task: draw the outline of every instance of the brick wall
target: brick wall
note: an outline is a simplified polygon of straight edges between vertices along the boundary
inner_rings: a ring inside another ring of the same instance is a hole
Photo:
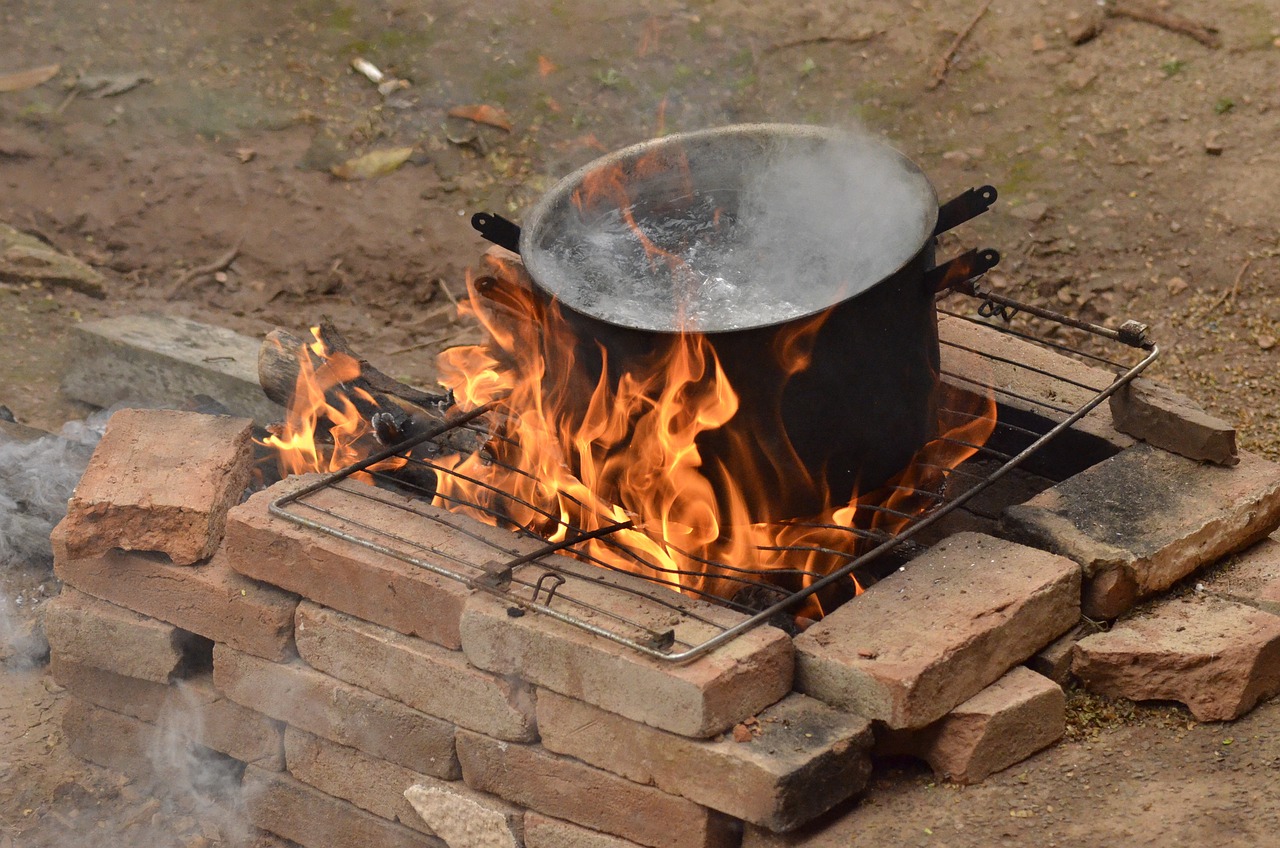
[[[269,502],[298,483],[292,479],[240,502],[247,477],[249,421],[181,413],[132,411],[115,416],[54,537],[56,572],[69,588],[48,611],[53,674],[74,698],[63,727],[76,754],[142,780],[166,780],[150,754],[164,715],[175,703],[192,716],[174,742],[235,776],[251,824],[309,848],[339,845],[733,848],[748,834],[793,832],[862,791],[870,772],[874,725],[883,752],[919,755],[958,780],[974,780],[1017,761],[1062,736],[1064,703],[1055,683],[1018,666],[1079,621],[1081,566],[1065,557],[976,533],[959,534],[916,559],[908,573],[881,583],[795,640],[764,626],[690,664],[664,664],[541,615],[511,617],[496,598],[357,546],[305,530],[269,514]]]

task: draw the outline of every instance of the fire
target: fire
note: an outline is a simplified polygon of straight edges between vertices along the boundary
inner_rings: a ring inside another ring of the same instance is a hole
[[[482,453],[440,456],[434,504],[484,521],[523,527],[556,542],[623,524],[628,526],[575,545],[577,555],[664,582],[681,591],[733,599],[765,572],[784,593],[800,590],[847,563],[865,542],[888,537],[936,504],[950,470],[969,458],[989,436],[995,424],[993,400],[969,398],[973,408],[956,410],[955,397],[943,404],[942,437],[923,446],[909,467],[881,489],[828,505],[813,516],[763,516],[749,506],[766,500],[763,489],[788,480],[816,486],[796,456],[766,456],[753,445],[735,444],[729,460],[704,457],[699,438],[724,427],[739,411],[740,401],[708,336],[691,330],[669,335],[669,344],[637,362],[611,363],[602,345],[598,362],[579,362],[583,345],[556,304],[537,294],[518,261],[489,257],[486,275],[468,275],[468,296],[459,309],[478,320],[489,335],[487,345],[448,348],[438,358],[439,378],[463,411],[496,401],[488,449]],[[299,352],[303,365],[285,431],[268,439],[288,473],[339,468],[369,453],[369,425],[360,414],[361,397],[343,392],[342,385],[359,374],[353,358],[323,349],[318,333],[312,352]],[[614,204],[634,231],[652,264],[677,272],[679,259],[647,238],[631,216],[625,176],[616,168],[588,175],[573,202]],[[776,335],[771,353],[788,377],[807,369],[825,313],[795,323]],[[825,604],[862,591],[852,577],[837,591],[812,597],[798,615],[817,619]],[[314,440],[321,421],[330,428],[332,447],[319,451]],[[671,164],[642,159],[633,166],[633,175]]]
[[[328,350],[321,339],[320,327],[311,327],[313,341],[296,352],[299,369],[298,376],[283,425],[264,439],[261,443],[274,450],[281,473],[287,475],[338,470],[359,461],[371,453],[374,446],[369,421],[360,411],[358,401],[374,406],[374,399],[358,387],[347,390],[344,385],[360,375],[360,363],[348,354]],[[403,464],[403,460],[393,459],[378,465],[378,470],[395,468]]]
[[[721,427],[738,412],[739,400],[705,334],[679,333],[666,351],[625,371],[615,383],[608,378],[607,362],[594,386],[585,386],[573,357],[574,336],[557,307],[543,303],[521,279],[520,265],[492,259],[494,276],[469,278],[466,309],[484,325],[492,342],[488,346],[449,348],[438,357],[440,380],[468,408],[502,398],[497,463],[478,456],[456,457],[455,475],[441,475],[436,503],[494,524],[493,511],[556,542],[566,537],[568,525],[588,532],[629,520],[633,525],[579,547],[586,555],[619,569],[641,570],[629,549],[659,569],[655,576],[682,590],[731,598],[746,585],[733,569],[771,571],[788,592],[803,588],[849,561],[851,526],[892,536],[913,516],[931,508],[949,470],[972,455],[994,427],[993,403],[984,399],[978,409],[951,414],[945,437],[926,444],[910,467],[872,500],[854,499],[799,521],[760,522],[748,510],[750,487],[760,482],[746,463],[738,469],[708,466],[698,449],[698,436]],[[791,374],[808,366],[813,340],[824,316],[819,315],[779,335],[774,347]],[[560,400],[572,392],[590,392],[585,415],[574,416]],[[823,612],[816,599],[803,614],[816,618]],[[456,506],[461,502],[477,503],[477,509]],[[463,478],[484,480],[483,488]],[[861,591],[851,579],[850,592]]]

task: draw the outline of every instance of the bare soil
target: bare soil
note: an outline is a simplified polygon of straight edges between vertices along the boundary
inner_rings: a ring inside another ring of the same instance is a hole
[[[69,328],[86,319],[143,311],[169,312],[259,335],[279,324],[297,332],[325,313],[383,369],[410,382],[430,384],[435,350],[477,335],[443,307],[484,245],[467,223],[472,211],[491,210],[516,218],[558,177],[603,152],[665,132],[750,120],[867,125],[921,164],[944,197],[989,182],[1002,192],[996,210],[964,228],[952,245],[996,246],[1005,257],[993,279],[1011,295],[1100,322],[1144,320],[1165,351],[1154,374],[1240,426],[1243,448],[1280,459],[1280,221],[1280,8],[1272,1],[1175,0],[1160,5],[1220,30],[1220,50],[1151,24],[1109,18],[1100,36],[1077,47],[1066,35],[1096,5],[994,2],[959,48],[941,86],[929,88],[933,66],[983,5],[978,0],[802,2],[719,0],[481,4],[416,0],[262,2],[178,0],[9,0],[0,7],[0,74],[58,62],[61,72],[40,87],[0,94],[0,219],[92,264],[109,279],[105,300],[57,286],[0,282],[0,398],[24,423],[51,430],[89,410],[58,393]],[[1280,762],[1280,706],[1271,702],[1233,725],[1197,725],[1178,709],[1130,710],[974,788],[944,786],[916,768],[893,770],[876,781],[847,825],[848,845],[1273,845],[1280,830],[1273,775]],[[139,814],[147,801],[116,778],[69,756],[57,726],[62,694],[38,668],[4,675],[0,693],[0,845],[130,844],[195,845],[211,839],[179,808]],[[364,152],[404,146],[414,151],[406,165],[375,180],[343,181],[329,168]],[[73,94],[77,78],[140,73],[149,80],[114,97]],[[450,107],[481,102],[506,110],[511,131],[446,117]],[[385,98],[348,64],[357,54],[411,84]],[[239,243],[241,253],[224,275],[177,282]]]

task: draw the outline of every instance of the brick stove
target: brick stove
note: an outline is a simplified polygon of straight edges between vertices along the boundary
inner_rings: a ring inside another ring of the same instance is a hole
[[[164,703],[178,687],[199,717],[189,735],[191,748],[241,773],[244,806],[251,824],[312,848],[344,844],[625,848],[822,845],[820,816],[849,815],[872,770],[871,752],[917,755],[953,781],[975,782],[1062,738],[1067,675],[1102,693],[1183,701],[1201,721],[1234,718],[1280,688],[1280,542],[1263,539],[1280,524],[1280,466],[1234,450],[1233,431],[1157,385],[1140,381],[1075,425],[1076,442],[1111,456],[1058,482],[1021,474],[933,530],[933,547],[797,637],[760,626],[688,663],[667,663],[417,566],[274,515],[269,505],[313,480],[293,477],[236,505],[250,476],[250,422],[188,413],[128,410],[116,414],[54,537],[57,574],[69,587],[47,613],[53,674],[75,696],[64,725],[73,750],[85,758],[145,780],[157,775],[145,752]],[[393,494],[349,505],[346,519],[409,539],[444,561],[490,561],[495,545],[516,557],[542,544],[447,512],[439,522],[406,522]],[[683,644],[732,626],[743,614],[612,573],[594,591],[593,608],[673,630]],[[950,372],[964,372],[965,351],[999,346],[1011,363],[1044,362],[1089,384],[1087,365],[948,317],[941,334],[953,343]],[[1198,571],[1203,585],[1194,593],[1132,609]],[[1013,385],[997,372],[992,381],[1025,398],[1046,391],[1025,373]],[[1227,569],[1202,570],[1254,544]],[[565,571],[590,567],[560,556]]]

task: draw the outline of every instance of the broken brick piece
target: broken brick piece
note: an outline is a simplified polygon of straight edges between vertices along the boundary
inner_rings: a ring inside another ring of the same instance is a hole
[[[438,835],[422,818],[403,794],[408,787],[444,788],[503,818],[510,834],[518,837],[522,826],[522,811],[497,798],[473,791],[459,781],[444,781],[367,754],[357,749],[330,741],[291,727],[285,732],[285,746],[289,772],[296,779],[329,795],[348,801],[373,814],[399,823],[429,835]]]
[[[1239,461],[1235,428],[1219,418],[1210,415],[1192,400],[1155,381],[1139,377],[1119,389],[1110,399],[1110,408],[1116,428],[1149,444],[1191,459],[1207,461],[1226,466],[1235,465]]]
[[[1084,625],[1079,625],[1050,643],[1028,660],[1025,664],[1027,668],[1047,678],[1060,685],[1065,685],[1070,679],[1074,645],[1089,632]]]
[[[519,809],[476,792],[461,784],[436,781],[431,784],[415,784],[404,791],[403,796],[435,833],[452,845],[472,845],[487,848],[521,848],[520,832],[512,828],[512,820],[522,823],[522,816]]]
[[[880,750],[885,753],[908,754],[924,759],[940,775],[957,783],[971,784],[1021,761],[1061,739],[1065,731],[1065,696],[1061,687],[1045,677],[1023,667],[1016,667],[990,686],[957,707],[933,725],[917,731],[889,731]]]
[[[677,736],[544,690],[538,695],[538,726],[545,749],[568,755],[641,784],[650,784],[724,813],[776,830],[792,830],[862,790],[870,774],[870,723],[865,719],[844,713],[796,692],[761,712],[751,725],[735,725],[732,735],[714,740],[698,740]]]
[[[215,551],[221,541],[227,510],[239,501],[249,480],[251,457],[250,420],[169,410],[121,409],[110,418],[106,431],[70,500],[64,529],[67,552],[76,559],[101,555],[114,548],[164,553],[175,565],[188,565],[203,561]]]
[[[1090,691],[1137,700],[1174,700],[1185,704],[1199,721],[1222,721],[1237,718],[1263,699],[1280,692],[1280,617],[1251,607],[1211,598],[1168,599],[1134,617],[1117,622],[1109,631],[1088,636],[1077,644],[1073,670]]]
[[[1165,589],[1200,568],[1265,537],[1280,525],[1280,465],[1243,451],[1238,465],[1228,468],[1201,463],[1146,445],[1137,445],[1045,491],[1024,504],[1007,508],[1001,526],[1014,539],[1070,557],[1085,569],[1081,612],[1092,618],[1113,619],[1134,606],[1137,601]]]
[[[897,728],[921,728],[936,721],[1074,625],[1079,617],[1080,567],[1065,558],[981,534],[963,533],[950,537],[813,626],[794,640],[797,652],[797,690],[839,707]]]
[[[1273,614],[1280,615],[1280,535],[1272,535],[1234,557],[1219,568],[1204,576],[1204,591],[1212,596],[1252,606]]]

